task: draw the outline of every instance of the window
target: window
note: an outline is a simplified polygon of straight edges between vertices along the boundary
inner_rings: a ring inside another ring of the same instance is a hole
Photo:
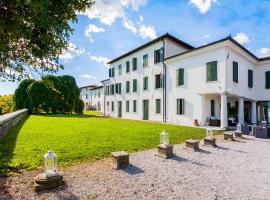
[[[146,55],[143,55],[143,67],[147,67],[148,65],[148,54],[144,54]]]
[[[109,72],[109,77],[112,77],[112,69],[110,67]]]
[[[126,73],[129,73],[130,71],[130,61],[126,61]]]
[[[107,111],[109,111],[109,102],[107,102]]]
[[[215,100],[211,100],[210,102],[211,106],[210,104],[211,110],[211,117],[214,117],[215,115]]]
[[[154,63],[158,63],[163,61],[164,59],[164,48],[163,47],[159,49],[154,51]]]
[[[251,88],[253,87],[253,70],[248,70],[248,87]]]
[[[137,58],[133,58],[132,61],[132,69],[133,71],[137,70]]]
[[[233,65],[233,82],[239,83],[238,82],[238,62],[235,62],[234,60]]]
[[[111,85],[111,94],[114,95],[114,85]]]
[[[270,71],[268,71],[265,73],[266,85],[266,89],[270,89]]]
[[[118,68],[118,76],[121,76],[122,74],[122,65],[119,65]]]
[[[161,112],[161,99],[156,99],[156,113],[160,114]]]
[[[126,112],[129,112],[129,101],[126,101]]]
[[[88,95],[86,93],[86,99],[88,99]]]
[[[133,92],[137,92],[137,79],[133,79]]]
[[[184,85],[184,70],[185,69],[181,68],[177,70],[176,73],[177,86]]]
[[[143,80],[143,90],[148,90],[148,77],[144,77]]]
[[[158,88],[162,88],[162,76],[163,75],[159,74],[155,76],[155,88],[158,89]]]
[[[112,100],[111,105],[111,109],[113,113],[114,111],[114,102]]]
[[[100,99],[100,92],[98,92],[98,96]]]
[[[133,100],[133,112],[136,112],[137,106],[137,101],[135,100]]]
[[[206,64],[206,69],[207,67],[206,72],[207,70],[206,78],[207,76],[207,81],[217,81],[217,61],[212,61],[214,62],[210,62]]]
[[[114,77],[114,71],[115,71],[113,67],[111,70],[111,77]]]
[[[118,94],[118,83],[116,83],[115,86],[115,93]]]
[[[115,93],[117,94],[121,94],[121,83],[116,83],[115,86]]]
[[[177,99],[177,115],[184,115],[184,99]]]
[[[130,81],[126,81],[126,93],[129,93],[130,91]]]
[[[118,94],[121,94],[121,83],[118,83]]]

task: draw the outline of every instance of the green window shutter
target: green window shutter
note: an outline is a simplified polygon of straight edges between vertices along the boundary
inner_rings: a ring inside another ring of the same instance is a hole
[[[143,57],[143,67],[147,67],[148,65],[148,54],[145,54]]]
[[[111,75],[111,77],[114,77],[114,68],[112,68]]]
[[[129,112],[129,101],[126,101],[126,112]]]
[[[164,49],[163,46],[160,50],[160,62],[164,60]]]
[[[144,90],[148,90],[148,77],[144,77],[143,80],[143,88]]]
[[[248,87],[251,88],[253,87],[253,71],[252,70],[248,70]]]
[[[122,90],[121,89],[121,83],[119,83],[119,93],[120,95]]]
[[[133,58],[132,61],[132,69],[134,72],[137,68],[137,58]]]
[[[211,106],[210,104],[211,108],[211,117],[214,117],[215,115],[215,100],[211,100]]]
[[[133,100],[133,112],[136,112],[137,105],[135,104],[137,104],[136,100]]]
[[[180,99],[177,99],[177,115],[180,115]]]
[[[178,74],[179,72],[178,78],[179,76],[178,82],[178,86],[183,85],[184,85],[184,69],[182,68],[180,70],[179,68]]]
[[[214,61],[212,64],[212,81],[217,81],[217,61]]]
[[[129,73],[130,69],[130,62],[128,61],[126,61],[126,73]]]
[[[126,93],[129,93],[130,89],[130,82],[128,81],[126,81]]]
[[[110,67],[109,72],[109,77],[111,77],[111,75],[112,69]]]
[[[238,83],[238,62],[235,62],[234,60],[233,65],[233,81],[237,83]]]
[[[207,81],[211,81],[211,65],[212,64],[208,63],[206,65],[206,79]]]
[[[214,62],[210,62],[206,64],[206,80],[209,81],[217,81],[217,61],[212,61]]]
[[[114,102],[111,103],[112,108],[111,108],[113,112],[114,110]]]
[[[266,89],[270,89],[270,71],[268,71],[265,73],[266,83]]]
[[[161,99],[156,99],[156,113],[159,113],[157,114],[161,113]]]
[[[115,87],[115,93],[118,94],[118,84],[116,82]]]
[[[137,80],[135,79],[133,79],[133,92],[137,92]]]

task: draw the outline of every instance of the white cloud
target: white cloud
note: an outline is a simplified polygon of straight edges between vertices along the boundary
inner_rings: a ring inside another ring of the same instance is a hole
[[[218,0],[190,0],[189,3],[193,4],[195,6],[199,9],[200,13],[204,14],[211,8],[211,4],[214,3],[218,2],[216,1]]]
[[[132,9],[138,11],[138,9],[142,6],[146,5],[146,4],[148,0],[123,0],[121,1],[123,6],[126,6],[131,5]]]
[[[83,48],[77,48],[76,45],[70,42],[69,43],[66,49],[64,50],[63,50],[62,54],[58,57],[63,60],[65,61],[63,62],[67,62],[67,61],[72,59],[76,56],[81,55],[85,53],[85,49]]]
[[[102,64],[103,65],[108,68],[109,68],[108,64],[107,64],[110,60],[110,59],[105,57],[99,56],[100,57],[95,56],[91,56],[90,59]]]
[[[262,48],[259,50],[260,56],[261,57],[266,57],[270,56],[270,49],[268,48]]]
[[[139,35],[144,39],[146,38],[155,39],[157,36],[154,26],[147,26],[143,24],[143,25],[140,26],[139,31]]]
[[[91,43],[94,43],[92,35],[92,33],[96,33],[105,32],[105,29],[104,28],[100,28],[93,24],[89,24],[87,28],[86,28],[84,33],[86,37],[88,37]]]
[[[139,18],[139,19],[142,23],[144,19],[142,15],[140,15]]]
[[[235,37],[233,37],[235,40],[241,44],[243,44],[249,42],[250,39],[249,38],[247,34],[242,32],[238,33],[237,33]]]
[[[211,35],[207,34],[202,37],[205,39],[206,39],[210,37],[210,36]]]
[[[87,79],[92,79],[96,80],[97,78],[97,76],[95,76],[88,74],[83,74],[79,75],[79,77]]]
[[[137,29],[133,22],[126,17],[123,18],[123,23],[126,28],[130,30],[134,33],[137,33]]]

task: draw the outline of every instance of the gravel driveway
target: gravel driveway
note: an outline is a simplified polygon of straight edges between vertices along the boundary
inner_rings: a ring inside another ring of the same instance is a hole
[[[174,151],[176,156],[168,160],[155,156],[156,149],[131,154],[130,157],[131,166],[124,170],[113,170],[110,165],[110,159],[105,159],[92,163],[85,163],[63,169],[65,178],[67,185],[55,190],[48,192],[44,192],[37,194],[31,190],[32,179],[39,171],[24,172],[20,177],[10,177],[6,179],[0,179],[0,199],[90,199],[125,199],[129,200],[136,199],[198,199],[202,200],[211,199],[270,199],[270,140],[247,138],[240,141],[232,142],[227,142],[220,139],[218,141],[219,148],[214,148],[201,146],[201,152],[195,152],[191,150],[185,149],[183,145],[175,145]]]

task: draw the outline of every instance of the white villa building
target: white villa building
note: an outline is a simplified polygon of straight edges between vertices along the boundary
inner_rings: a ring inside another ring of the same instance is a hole
[[[237,123],[257,123],[257,121],[265,121],[270,123],[270,57],[262,58],[257,57],[237,42],[230,36],[221,40],[202,46],[195,48],[167,33],[133,50],[110,61],[109,78],[106,82],[104,115],[115,117],[120,117],[130,119],[158,121],[184,125],[198,125],[203,126],[207,125],[218,126],[222,128],[226,128]]]
[[[104,102],[104,91],[103,86],[93,85],[88,85],[90,86],[85,86],[80,88],[80,96],[84,103],[84,109],[87,110],[93,109],[94,110],[101,111],[103,110]]]

